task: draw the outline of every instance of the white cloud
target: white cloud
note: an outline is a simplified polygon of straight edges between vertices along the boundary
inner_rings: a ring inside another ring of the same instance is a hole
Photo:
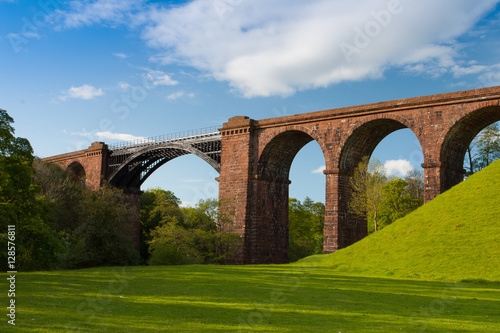
[[[127,91],[132,87],[129,83],[125,82],[119,82],[118,84],[119,88],[123,91]]]
[[[127,141],[145,140],[147,138],[143,137],[136,136],[129,134],[115,133],[107,131],[103,132],[96,132],[95,135],[97,138],[104,139],[112,140]]]
[[[114,25],[127,23],[128,24],[140,23],[142,20],[142,16],[139,11],[141,10],[144,1],[138,0],[86,0],[80,1],[75,0],[68,2],[69,10],[58,10],[52,16],[52,20],[67,28],[74,28],[101,23],[105,23]]]
[[[98,89],[90,85],[85,84],[79,87],[72,87],[66,91],[64,91],[62,95],[59,98],[64,101],[68,99],[69,98],[89,100],[99,96],[105,95],[101,88]]]
[[[290,1],[284,2],[260,0],[224,3],[225,8],[217,7],[218,1],[194,0],[182,5],[167,8],[151,7],[143,37],[149,45],[164,50],[162,55],[164,62],[175,62],[194,67],[209,74],[217,80],[226,81],[238,92],[247,97],[279,95],[286,96],[301,90],[322,87],[341,82],[381,77],[386,69],[395,65],[420,74],[441,75],[455,67],[459,47],[455,39],[468,32],[498,1],[488,0],[477,2],[462,0],[430,0],[412,1],[362,0],[354,2],[335,0]]]
[[[80,132],[68,132],[65,130],[62,131],[66,134],[69,134],[74,136],[78,136],[85,137],[92,141],[101,140],[109,140],[128,141],[145,140],[148,138],[131,135],[132,134],[115,133],[107,131],[97,132],[87,132],[85,129]]]
[[[384,167],[386,171],[388,176],[394,176],[405,177],[413,168],[412,164],[408,160],[404,160],[398,159],[400,160],[388,160],[384,163]]]
[[[174,80],[167,74],[161,71],[157,70],[148,70],[147,73],[144,73],[143,76],[150,81],[154,86],[163,85],[169,86],[176,85],[180,82]]]
[[[122,53],[114,53],[114,57],[115,56],[122,59],[126,59],[128,56],[126,54]]]
[[[178,92],[173,93],[167,96],[166,99],[169,101],[173,101],[177,100],[177,99],[185,96],[191,98],[192,98],[195,96],[194,93],[186,93],[182,91],[178,91]]]
[[[327,166],[323,165],[319,167],[318,168],[311,171],[311,173],[316,174],[323,174],[323,171],[326,170],[326,167]]]

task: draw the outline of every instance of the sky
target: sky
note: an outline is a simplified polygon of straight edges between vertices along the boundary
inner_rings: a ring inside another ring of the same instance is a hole
[[[0,0],[0,108],[5,109],[15,120],[16,135],[29,139],[38,157],[46,157],[86,148],[95,140],[110,143],[221,125],[231,117],[239,115],[260,119],[396,99],[500,85],[500,7],[497,0],[360,0],[352,1],[330,0],[205,0],[181,1],[101,0],[90,1],[36,0]],[[188,154],[165,164],[143,184],[142,189],[158,187],[171,190],[187,205],[209,198],[216,198],[218,193],[217,172],[199,158]],[[324,202],[325,185],[324,158],[316,142],[311,142],[300,151],[293,162],[290,175],[290,196],[303,200],[306,196]],[[389,174],[402,176],[411,169],[421,169],[422,153],[415,136],[407,129],[394,132],[381,142],[372,155],[384,163]]]

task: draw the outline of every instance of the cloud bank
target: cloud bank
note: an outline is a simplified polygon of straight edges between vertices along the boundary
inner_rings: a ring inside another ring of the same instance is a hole
[[[227,82],[239,93],[246,97],[279,95],[288,96],[300,90],[322,87],[341,82],[382,77],[386,69],[395,66],[414,72],[431,72],[434,76],[453,69],[458,73],[461,65],[455,60],[460,48],[455,39],[468,31],[490,10],[497,1],[489,0],[478,2],[463,0],[422,0],[418,1],[402,0],[362,0],[354,2],[325,0],[303,1],[294,0],[285,2],[260,0],[228,2],[195,0],[184,5],[170,8],[155,8],[149,12],[150,22],[144,30],[143,37],[149,45],[162,51],[162,60],[166,63],[175,62],[191,66],[208,73],[218,80]]]
[[[79,1],[73,0],[66,11],[58,11],[54,21],[66,29],[96,24],[123,25],[140,29],[141,36],[149,46],[158,50],[151,60],[192,67],[219,81],[228,82],[234,92],[245,97],[272,96],[289,96],[298,91],[323,87],[342,82],[381,78],[388,69],[397,68],[406,72],[437,77],[447,73],[457,77],[468,75],[482,76],[485,82],[497,81],[499,75],[488,75],[492,68],[499,74],[499,68],[466,63],[460,60],[462,45],[456,40],[472,30],[479,20],[495,7],[497,0],[472,1],[468,0],[361,0],[350,2],[338,0],[284,1],[254,0],[250,1],[214,0],[195,0],[175,5],[128,0],[122,1],[115,0]],[[162,85],[173,85],[178,82],[166,76]]]

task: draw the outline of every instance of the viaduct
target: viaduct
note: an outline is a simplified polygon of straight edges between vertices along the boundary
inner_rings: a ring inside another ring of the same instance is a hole
[[[196,154],[219,172],[219,199],[221,203],[221,212],[231,214],[234,224],[228,229],[243,236],[243,247],[234,262],[242,264],[288,262],[288,202],[289,172],[293,159],[302,147],[314,139],[321,147],[326,163],[326,184],[324,238],[324,253],[330,253],[354,243],[367,235],[367,222],[349,212],[348,203],[350,192],[349,180],[355,168],[364,156],[370,156],[381,140],[396,130],[409,128],[418,139],[424,155],[424,197],[425,203],[463,180],[463,161],[469,143],[485,127],[500,120],[500,86],[347,107],[260,120],[254,120],[244,116],[231,117],[221,128],[108,146],[101,142],[94,142],[88,149],[46,158],[44,162],[54,162],[68,169],[76,178],[85,177],[86,186],[97,188],[105,181],[115,186],[139,193],[141,184],[157,169],[174,158],[187,154]]]

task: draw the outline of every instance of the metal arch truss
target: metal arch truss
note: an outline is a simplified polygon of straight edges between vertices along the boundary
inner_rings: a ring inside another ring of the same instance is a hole
[[[147,142],[139,144],[122,147],[110,151],[108,162],[108,179],[109,183],[115,186],[125,188],[140,188],[141,184],[156,170],[164,164],[180,156],[191,154],[197,155],[213,167],[216,171],[220,173],[221,150],[221,136],[219,132],[206,133],[206,134],[153,142]]]

